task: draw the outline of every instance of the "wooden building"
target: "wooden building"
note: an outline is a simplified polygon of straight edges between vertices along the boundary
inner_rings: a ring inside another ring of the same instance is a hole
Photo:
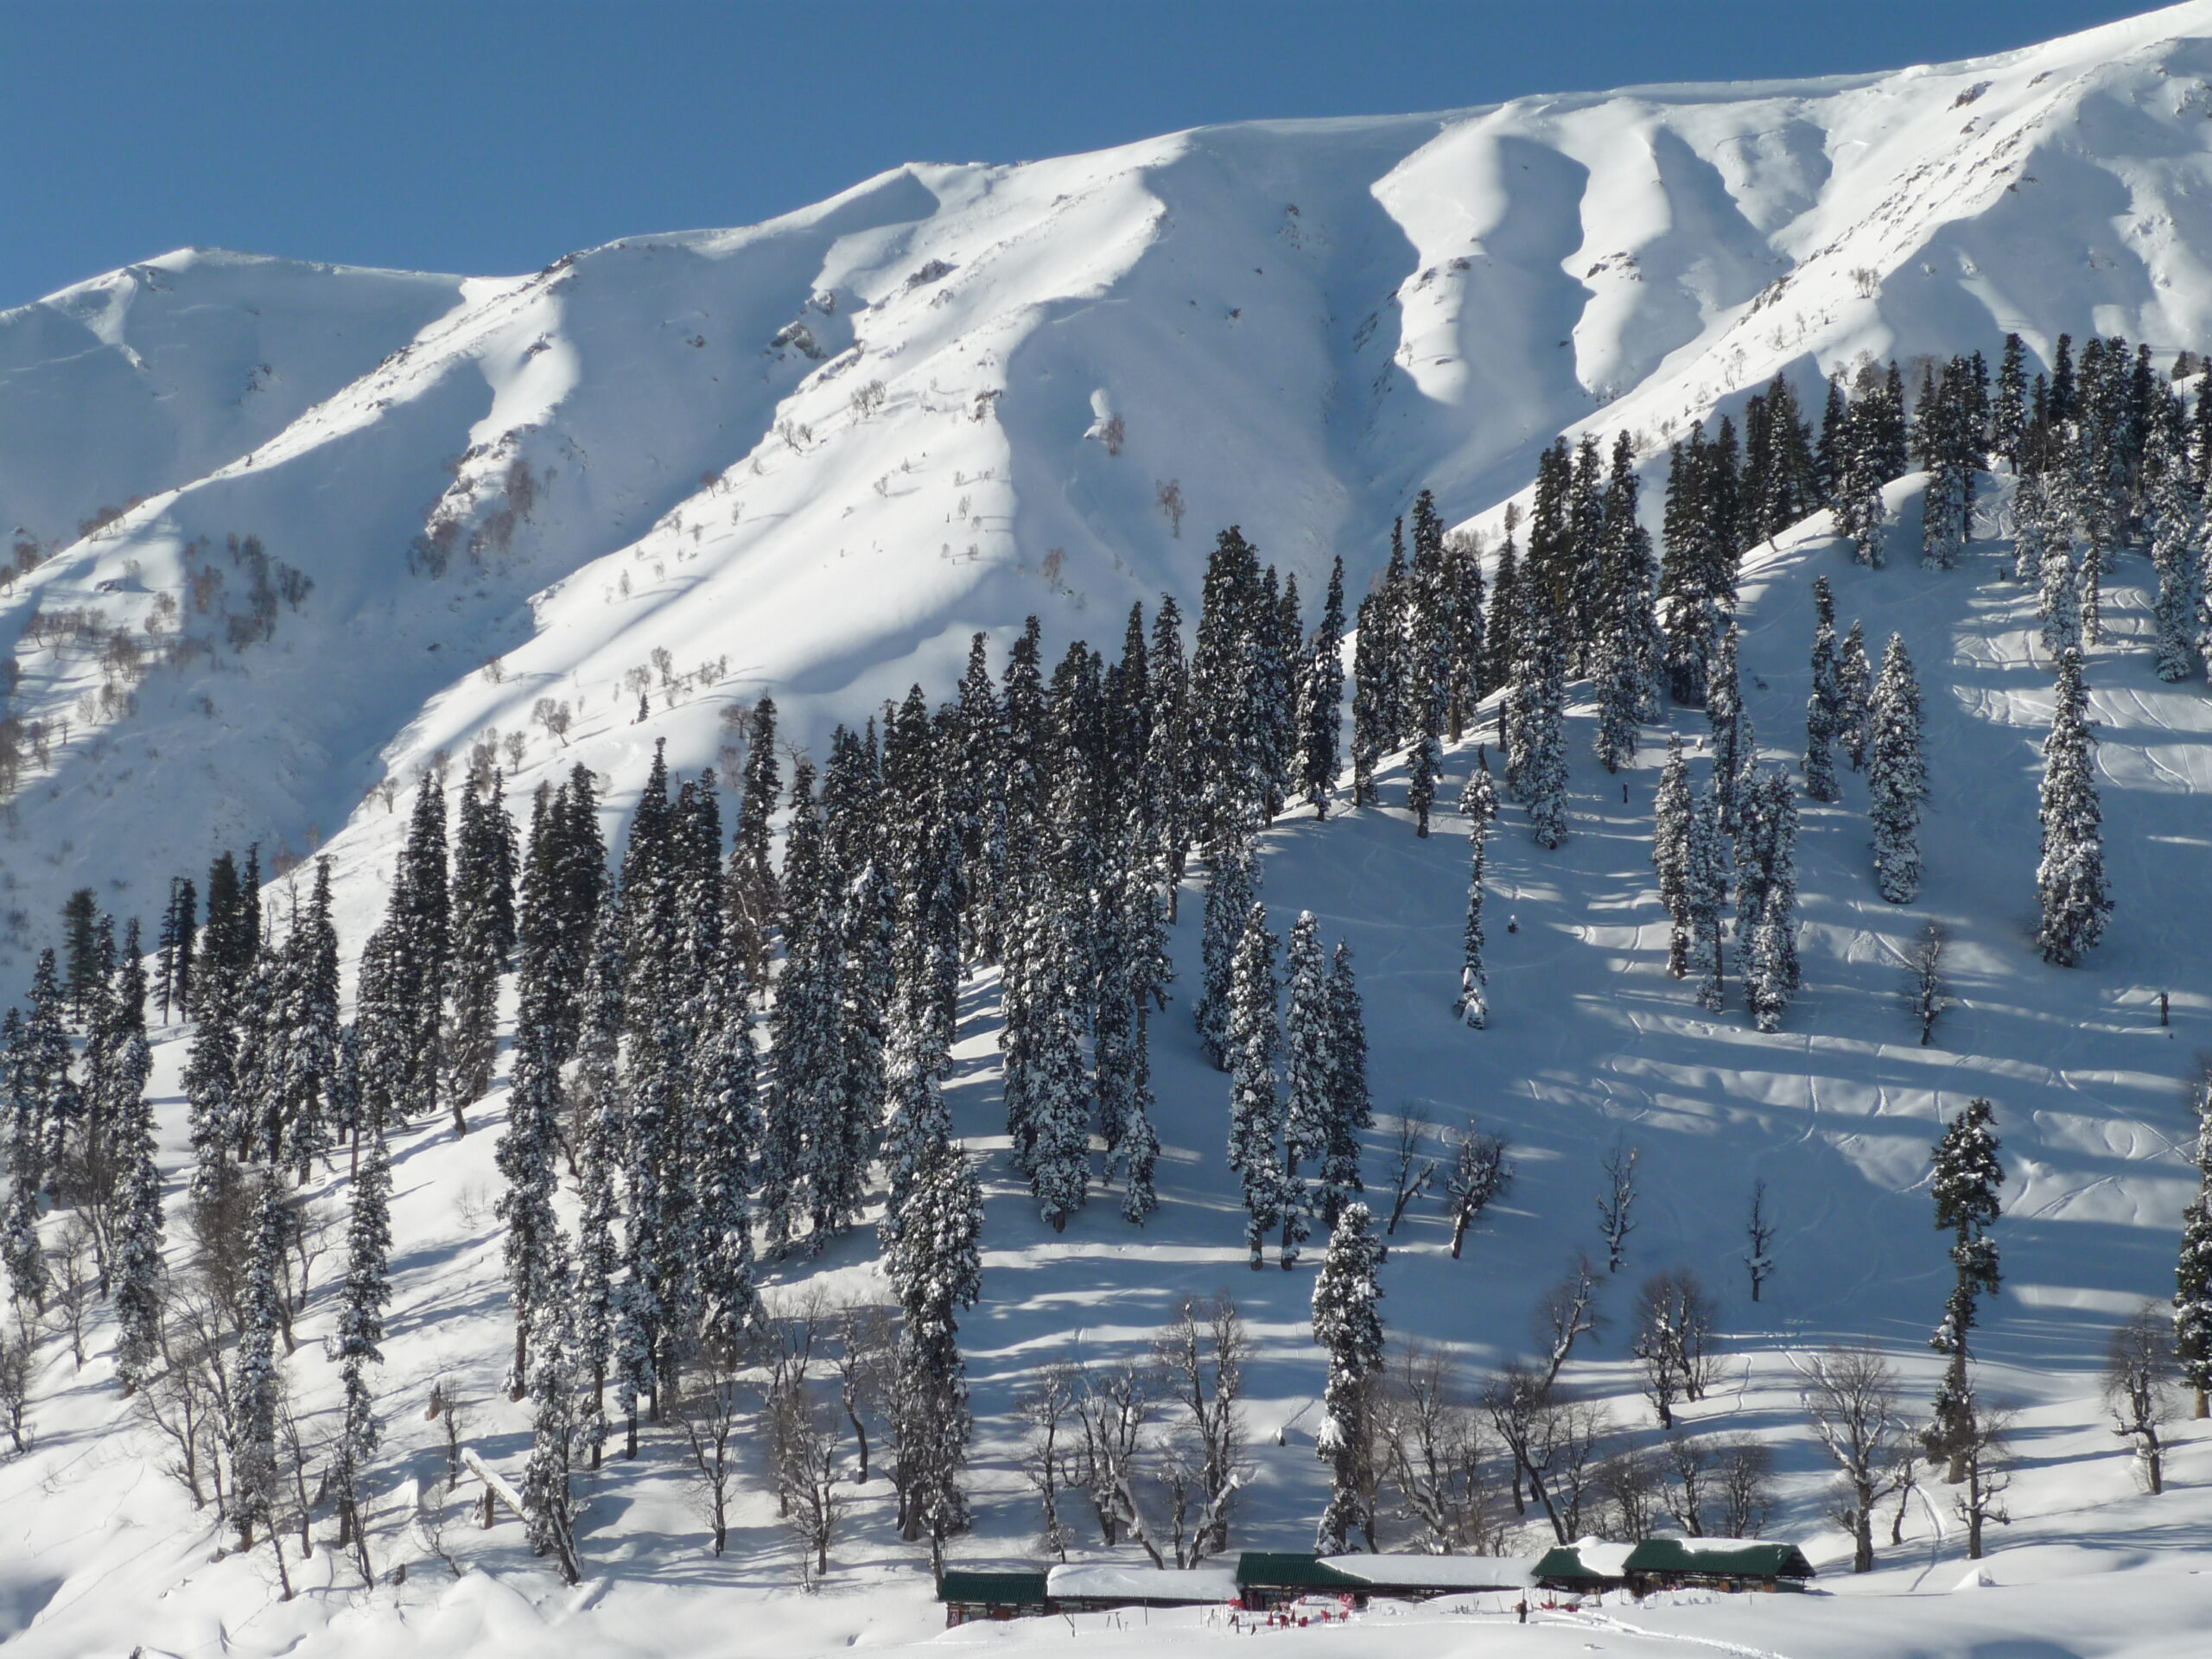
[[[1765,1541],[1668,1535],[1643,1540],[1631,1551],[1623,1567],[1630,1586],[1639,1594],[1649,1589],[1700,1587],[1726,1591],[1800,1591],[1815,1572],[1797,1546]]]

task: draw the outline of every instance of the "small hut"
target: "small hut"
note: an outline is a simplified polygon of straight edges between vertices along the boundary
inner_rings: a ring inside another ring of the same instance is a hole
[[[1628,1586],[1627,1560],[1635,1546],[1586,1537],[1572,1544],[1554,1547],[1540,1558],[1532,1572],[1535,1581],[1540,1587],[1573,1594],[1599,1594]]]
[[[1630,1586],[1637,1593],[1657,1588],[1702,1587],[1726,1591],[1800,1591],[1815,1572],[1796,1545],[1766,1541],[1669,1535],[1645,1539],[1630,1552],[1623,1567]]]
[[[1534,1558],[1385,1554],[1353,1554],[1321,1558],[1321,1566],[1360,1582],[1359,1599],[1373,1596],[1422,1601],[1446,1595],[1495,1591],[1521,1591],[1531,1586]]]
[[[948,1629],[975,1621],[999,1621],[1042,1615],[1051,1611],[1046,1572],[1035,1570],[964,1570],[947,1567],[938,1582],[938,1599],[945,1606]]]
[[[1249,1610],[1266,1611],[1313,1595],[1357,1598],[1369,1592],[1366,1584],[1325,1564],[1314,1553],[1245,1551],[1239,1556],[1235,1578],[1242,1605]]]
[[[1046,1592],[1054,1612],[1088,1612],[1128,1607],[1162,1608],[1236,1603],[1240,1594],[1236,1569],[1224,1566],[1179,1570],[1108,1563],[1065,1563],[1051,1567],[1046,1576]]]

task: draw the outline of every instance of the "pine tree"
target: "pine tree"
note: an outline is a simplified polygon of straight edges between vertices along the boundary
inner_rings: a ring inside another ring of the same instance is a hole
[[[1188,671],[1182,640],[1179,609],[1172,595],[1163,594],[1155,613],[1147,657],[1147,771],[1153,785],[1153,859],[1165,882],[1170,920],[1176,915],[1177,895],[1195,834],[1190,747]]]
[[[549,1022],[542,998],[535,995],[519,1010],[507,1122],[496,1149],[496,1164],[506,1185],[498,1202],[498,1217],[505,1227],[505,1262],[515,1325],[515,1344],[508,1384],[510,1394],[518,1396],[531,1386],[527,1343],[540,1304],[553,1290],[554,1258],[560,1247],[560,1227],[553,1205],[558,1185],[557,1156],[563,1103],[560,1068],[553,1056]]]
[[[728,865],[727,908],[749,982],[763,982],[768,963],[771,936],[780,908],[780,896],[771,855],[772,819],[781,798],[780,766],[777,751],[777,709],[772,698],[763,695],[748,716],[740,799]]]
[[[1679,735],[1669,736],[1666,760],[1656,794],[1652,861],[1656,873],[1660,899],[1669,918],[1669,972],[1678,980],[1688,973],[1694,923],[1688,905],[1688,857],[1694,804],[1685,748]]]
[[[1853,771],[1864,771],[1870,734],[1874,675],[1866,649],[1862,623],[1854,620],[1844,640],[1840,654],[1838,677],[1840,708],[1838,733]]]
[[[571,1478],[578,1434],[575,1378],[567,1296],[556,1294],[536,1309],[529,1343],[534,1359],[528,1390],[532,1402],[532,1446],[522,1488],[530,1541],[536,1554],[551,1555],[565,1583],[580,1583],[582,1575],[574,1541],[574,1516]],[[566,1281],[566,1262],[558,1261],[558,1280]]]
[[[1844,695],[1840,676],[1834,599],[1827,577],[1820,576],[1813,583],[1817,620],[1811,661],[1812,689],[1807,709],[1807,746],[1803,767],[1807,794],[1815,801],[1832,802],[1840,798],[1834,766],[1833,745],[1843,724]]]
[[[885,1251],[883,1267],[905,1315],[895,1356],[892,1408],[899,1527],[906,1538],[928,1537],[934,1561],[941,1565],[944,1541],[968,1526],[969,1509],[959,1483],[973,1428],[964,1363],[957,1345],[957,1313],[975,1306],[980,1296],[981,1195],[973,1173],[956,1143],[938,1147],[918,1173],[904,1220]]]
[[[1318,922],[1310,911],[1301,912],[1288,938],[1287,954],[1288,1001],[1284,1026],[1283,1100],[1285,1132],[1284,1166],[1287,1203],[1283,1235],[1285,1262],[1293,1262],[1308,1231],[1307,1214],[1317,1208],[1329,1225],[1343,1196],[1324,1179],[1316,1191],[1309,1191],[1301,1166],[1309,1161],[1325,1166],[1333,1135],[1337,1058],[1327,964],[1320,943]]]
[[[1533,840],[1545,849],[1557,849],[1568,839],[1567,812],[1568,773],[1564,730],[1565,697],[1565,655],[1547,624],[1538,624],[1534,677],[1529,685],[1522,728],[1526,758],[1522,769],[1522,796],[1527,806]]]
[[[1300,785],[1315,807],[1317,817],[1324,818],[1340,770],[1341,705],[1344,677],[1342,645],[1345,623],[1343,563],[1340,557],[1333,562],[1321,619],[1307,647],[1300,692]]]
[[[1739,631],[1732,618],[1724,628],[1710,673],[1706,704],[1713,756],[1712,779],[1720,811],[1721,828],[1732,831],[1736,817],[1736,780],[1753,747],[1746,740],[1746,727],[1738,672]]]
[[[190,1006],[194,953],[197,934],[197,893],[194,883],[188,876],[172,878],[157,941],[157,983],[163,1021]]]
[[[1211,869],[1203,922],[1201,988],[1193,1013],[1202,1047],[1211,1063],[1226,1071],[1233,1052],[1230,1034],[1236,954],[1259,886],[1260,868],[1249,839],[1239,836],[1216,845],[1209,855]]]
[[[1893,634],[1885,650],[1881,674],[1875,689],[1871,712],[1869,785],[1877,882],[1883,897],[1892,904],[1910,903],[1917,896],[1922,869],[1916,836],[1923,804],[1929,791],[1921,745],[1922,715],[1919,691],[1901,635]]]
[[[241,1548],[251,1548],[257,1529],[272,1531],[280,1474],[276,1452],[277,1414],[283,1388],[274,1347],[282,1320],[280,1276],[283,1267],[287,1221],[276,1182],[263,1182],[239,1305],[238,1341],[232,1358],[229,1428],[232,1488],[230,1519],[239,1531]]]
[[[135,1040],[145,1069],[134,1056],[125,1073],[137,1076],[137,1088],[118,1084],[121,1109],[117,1131],[117,1156],[120,1173],[113,1284],[117,1338],[117,1368],[126,1397],[149,1382],[159,1363],[164,1285],[162,1185],[157,1160],[156,1126],[151,1101],[143,1084],[150,1066],[142,1024]]]
[[[2021,469],[2027,425],[2024,367],[2024,342],[2017,333],[2007,334],[1997,379],[1992,421],[1992,448],[1997,454],[2004,458],[2016,473]]]
[[[442,1060],[445,1070],[445,1091],[458,1131],[465,1127],[465,1109],[489,1091],[496,1054],[499,985],[517,938],[514,893],[516,849],[514,826],[504,806],[502,779],[494,770],[486,786],[467,788],[461,799],[451,882],[451,953]]]
[[[2196,550],[2202,538],[2198,501],[2183,461],[2160,439],[2154,440],[2151,466],[2157,469],[2150,494],[2150,512],[2153,522],[2152,557],[2158,581],[2153,617],[2156,633],[2156,671],[2162,681],[2174,683],[2190,677],[2195,671],[2194,638],[2199,602]]]
[[[16,1009],[10,1008],[0,1037],[4,1043],[9,1106],[9,1165],[11,1179],[4,1217],[0,1219],[0,1259],[4,1259],[12,1298],[20,1305],[41,1309],[49,1279],[38,1233],[47,1143],[46,1097],[32,1058],[26,1025]],[[41,956],[41,967],[51,963],[51,951]]]
[[[1288,1209],[1284,1178],[1284,1116],[1274,1071],[1279,1039],[1274,934],[1268,930],[1264,906],[1251,905],[1236,951],[1226,1037],[1231,1073],[1229,1163],[1240,1177],[1247,1215],[1246,1236],[1253,1270],[1260,1268],[1266,1240],[1283,1222]]]
[[[1455,1012],[1465,1025],[1474,1029],[1485,1028],[1488,1009],[1484,989],[1487,977],[1484,962],[1484,939],[1482,915],[1487,836],[1497,809],[1497,794],[1487,770],[1478,770],[1470,776],[1461,795],[1461,811],[1469,826],[1470,868],[1467,912],[1463,931],[1462,969]]]
[[[1929,1457],[1950,1460],[1955,1481],[1959,1478],[1958,1463],[1974,1439],[1974,1400],[1968,1382],[1969,1338],[1980,1295],[1995,1295],[2000,1287],[1998,1251],[1986,1232],[1999,1217],[2004,1173],[1997,1157],[2000,1144],[1993,1132],[1993,1106],[1986,1098],[1975,1098],[1950,1122],[1931,1154],[1935,1228],[1955,1234],[1950,1254],[1956,1276],[1943,1318],[1929,1344],[1950,1361],[1923,1438]]]
[[[1376,1440],[1372,1419],[1379,1395],[1385,1338],[1377,1306],[1382,1295],[1378,1274],[1384,1251],[1364,1203],[1347,1205],[1334,1226],[1313,1295],[1314,1342],[1327,1354],[1328,1370],[1316,1444],[1317,1454],[1331,1466],[1331,1495],[1317,1529],[1316,1552],[1325,1554],[1344,1553],[1357,1527],[1373,1548],[1371,1448]]]
[[[1032,1025],[1029,1056],[1030,1122],[1034,1137],[1029,1173],[1042,1217],[1058,1232],[1086,1201],[1090,1178],[1089,1139],[1091,1116],[1089,1082],[1084,1063],[1080,981],[1085,967],[1074,920],[1066,909],[1057,905],[1029,922],[1036,942],[1027,993]]]
[[[425,772],[418,787],[416,805],[387,912],[393,927],[403,1049],[393,1094],[401,1117],[411,1117],[433,1109],[437,1098],[442,1071],[442,998],[452,942],[444,796],[435,772]]]
[[[340,1368],[344,1408],[340,1438],[332,1465],[332,1482],[341,1526],[341,1542],[352,1542],[365,1580],[373,1580],[364,1528],[365,1473],[381,1441],[381,1431],[365,1367],[383,1363],[384,1309],[391,1296],[389,1202],[391,1183],[390,1159],[385,1135],[378,1130],[369,1136],[368,1155],[361,1160],[353,1184],[345,1274],[332,1353]]]
[[[1332,955],[1327,999],[1331,1030],[1328,1131],[1316,1179],[1324,1224],[1332,1228],[1345,1203],[1363,1191],[1360,1133],[1372,1126],[1373,1114],[1367,1074],[1367,1045],[1362,999],[1357,988],[1349,944],[1340,941]]]
[[[1747,1000],[1761,1032],[1777,1032],[1781,1017],[1802,984],[1796,938],[1796,887],[1794,860],[1797,822],[1796,804],[1785,778],[1778,771],[1768,773],[1763,787],[1765,797],[1759,817],[1764,841],[1759,912],[1749,933],[1745,977]]]
[[[2175,1349],[2182,1382],[2194,1393],[2194,1417],[2202,1420],[2212,1408],[2212,1068],[2200,1068],[2192,1098],[2198,1129],[2194,1156],[2200,1184],[2183,1211],[2173,1305]]]
[[[2039,800],[2043,844],[2037,883],[2042,919],[2037,940],[2044,960],[2060,966],[2075,966],[2100,940],[2113,906],[2106,878],[2101,843],[2101,811],[2094,773],[2094,747],[2079,652],[2068,652],[2061,659],[2051,728],[2044,747],[2044,772]]]
[[[623,1027],[622,987],[626,977],[620,931],[613,923],[611,902],[601,896],[601,925],[594,929],[592,957],[579,1002],[582,1016],[572,1089],[577,1158],[577,1248],[570,1332],[578,1385],[585,1391],[582,1433],[594,1469],[600,1466],[606,1436],[605,1395],[613,1355],[622,1260],[614,1226],[618,1208],[616,1183],[627,1138],[627,1123],[620,1091],[619,1056]]]
[[[2046,545],[2042,554],[2039,613],[2042,619],[2041,639],[2046,654],[2055,665],[2069,652],[2079,652],[2083,639],[2081,575],[2074,563],[2069,544]]]
[[[1713,786],[1697,795],[1689,820],[1684,854],[1684,904],[1689,934],[1688,969],[1698,980],[1697,1000],[1700,1007],[1717,1013],[1724,1005],[1723,973],[1722,910],[1727,897],[1728,882],[1716,768]]]

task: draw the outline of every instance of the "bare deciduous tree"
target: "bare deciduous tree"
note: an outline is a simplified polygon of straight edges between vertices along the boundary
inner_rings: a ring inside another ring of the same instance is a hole
[[[1080,1459],[1071,1459],[1064,1442],[1077,1402],[1082,1375],[1075,1365],[1061,1363],[1046,1366],[1035,1382],[1020,1396],[1017,1406],[1027,1430],[1021,1461],[1022,1474],[1039,1499],[1041,1522],[1040,1540],[1042,1551],[1064,1560],[1072,1539],[1061,1513],[1060,1500],[1071,1466],[1080,1466]]]
[[[1379,1410],[1375,1415],[1382,1466],[1401,1515],[1416,1527],[1418,1547],[1431,1553],[1446,1554],[1491,1545],[1503,1529],[1492,1510],[1481,1474],[1486,1450],[1480,1416],[1465,1399],[1462,1378],[1450,1357],[1440,1350],[1414,1344],[1400,1350],[1386,1376]]]
[[[1714,1306],[1693,1274],[1684,1267],[1649,1276],[1638,1291],[1632,1351],[1638,1362],[1643,1392],[1652,1402],[1662,1429],[1674,1426],[1673,1406],[1678,1398],[1699,1400],[1711,1382],[1716,1363],[1710,1351],[1715,1317]]]
[[[840,1404],[855,1435],[857,1459],[855,1483],[866,1485],[871,1476],[869,1424],[879,1418],[893,1387],[895,1365],[895,1330],[887,1312],[879,1306],[844,1308],[837,1316],[837,1341],[830,1362],[838,1379]]]
[[[844,1510],[844,1498],[836,1479],[837,1452],[841,1433],[838,1408],[808,1382],[803,1366],[791,1368],[771,1385],[766,1402],[769,1466],[784,1518],[801,1546],[801,1574],[808,1588],[815,1588],[828,1568],[828,1552]]]
[[[1595,1266],[1584,1255],[1543,1296],[1538,1308],[1535,1333],[1548,1357],[1541,1385],[1548,1390],[1554,1386],[1579,1338],[1595,1333],[1603,1321],[1596,1307],[1597,1285]]]
[[[730,1491],[735,1473],[735,1452],[742,1417],[737,1403],[737,1384],[723,1365],[709,1363],[692,1377],[690,1390],[673,1401],[673,1410],[689,1460],[689,1484],[694,1505],[709,1528],[711,1553],[721,1557],[727,1547]]]
[[[1656,1452],[1630,1445],[1614,1452],[1603,1462],[1598,1474],[1598,1487],[1608,1507],[1607,1535],[1634,1541],[1650,1535],[1661,1514],[1661,1464]]]
[[[1832,1516],[1853,1537],[1853,1573],[1872,1572],[1874,1563],[1872,1529],[1875,1510],[1882,1498],[1895,1489],[1912,1446],[1910,1427],[1901,1413],[1897,1374],[1876,1351],[1864,1347],[1833,1347],[1815,1358],[1802,1400],[1810,1427],[1837,1468],[1839,1483]]]
[[[1607,1246],[1607,1272],[1617,1273],[1624,1262],[1626,1240],[1636,1228],[1631,1214],[1635,1196],[1635,1170],[1641,1151],[1617,1140],[1600,1166],[1606,1184],[1597,1202],[1600,1220],[1600,1230]]]
[[[1444,1179],[1452,1224],[1450,1254],[1454,1260],[1459,1259],[1466,1234],[1492,1200],[1503,1193],[1510,1185],[1514,1171],[1506,1156],[1509,1143],[1501,1136],[1476,1132],[1471,1123],[1452,1138],[1452,1163]]]
[[[1760,1301],[1762,1288],[1775,1269],[1770,1249],[1777,1230],[1765,1208],[1766,1185],[1763,1179],[1754,1182],[1745,1226],[1747,1250],[1743,1259],[1750,1276],[1751,1299],[1755,1303]]]
[[[1384,1236],[1393,1236],[1406,1210],[1428,1188],[1439,1168],[1439,1160],[1426,1155],[1423,1149],[1433,1127],[1427,1119],[1419,1113],[1408,1110],[1398,1117],[1394,1137],[1395,1178],[1393,1202]]]
[[[1756,1538],[1761,1536],[1772,1501],[1773,1453],[1769,1446],[1748,1436],[1738,1435],[1721,1441],[1718,1448],[1716,1494],[1719,1507],[1720,1534],[1733,1538]]]
[[[1920,1030],[1919,1046],[1930,1046],[1934,1022],[1950,1001],[1943,989],[1941,974],[1942,960],[1947,940],[1942,927],[1930,921],[1916,940],[1909,958],[1909,976],[1906,992],[1908,1001]]]
[[[2132,1445],[2139,1477],[2149,1494],[2163,1492],[2164,1449],[2160,1426],[2173,1414],[2174,1399],[2171,1379],[2175,1366],[2170,1321],[2160,1314],[2155,1304],[2146,1301],[2111,1336],[2102,1379],[2102,1395],[2117,1435]]]
[[[1960,1451],[1964,1478],[1953,1498],[1954,1511],[1967,1528],[1967,1558],[1980,1560],[1985,1554],[1986,1526],[2009,1524],[2011,1517],[2004,1499],[2012,1480],[2011,1430],[2015,1417],[2010,1410],[1980,1402]]]

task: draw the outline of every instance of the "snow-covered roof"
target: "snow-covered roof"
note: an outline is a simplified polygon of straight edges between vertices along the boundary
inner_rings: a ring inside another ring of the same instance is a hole
[[[1072,1563],[1052,1566],[1046,1574],[1047,1593],[1056,1599],[1125,1599],[1129,1601],[1207,1603],[1234,1601],[1239,1593],[1234,1569],[1223,1567],[1179,1570],[1128,1567],[1112,1563]]]
[[[1530,1582],[1535,1557],[1363,1554],[1322,1557],[1324,1565],[1370,1585],[1447,1591],[1522,1586]]]

